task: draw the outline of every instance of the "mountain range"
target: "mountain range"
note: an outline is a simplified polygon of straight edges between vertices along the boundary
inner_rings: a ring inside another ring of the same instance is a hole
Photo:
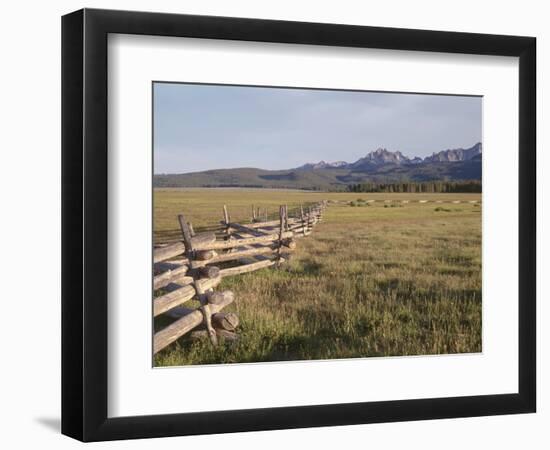
[[[334,190],[342,189],[352,183],[371,182],[379,183],[404,181],[457,180],[481,180],[482,144],[477,142],[473,147],[442,150],[424,158],[404,156],[400,151],[390,151],[384,148],[379,148],[350,163],[344,161],[308,163],[292,169],[282,170],[268,170],[253,168],[244,168],[222,169],[180,174],[162,174],[154,175],[153,183],[155,187],[250,187]]]
[[[307,163],[295,169],[298,170],[310,170],[334,168],[343,168],[359,170],[364,169],[368,170],[378,166],[390,164],[399,165],[409,165],[426,164],[440,162],[454,162],[471,160],[478,157],[481,158],[482,150],[482,143],[477,143],[473,146],[466,149],[461,148],[455,149],[449,149],[438,152],[424,158],[416,157],[410,158],[404,155],[399,151],[392,152],[383,147],[369,153],[365,156],[352,163],[348,163],[344,161],[329,162],[321,161],[317,163]]]

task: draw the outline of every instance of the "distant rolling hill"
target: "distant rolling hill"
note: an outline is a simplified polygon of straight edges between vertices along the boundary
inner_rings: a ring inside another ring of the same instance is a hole
[[[162,174],[154,175],[154,187],[241,187],[286,188],[325,190],[345,189],[346,185],[364,182],[375,182],[379,183],[404,181],[457,180],[480,180],[482,163],[481,142],[470,148],[445,150],[422,159],[417,157],[411,159],[398,152],[392,152],[385,149],[377,149],[352,164],[341,161],[334,163],[321,162],[317,163],[308,163],[297,168],[285,170],[268,170],[253,168],[222,169],[180,174]]]

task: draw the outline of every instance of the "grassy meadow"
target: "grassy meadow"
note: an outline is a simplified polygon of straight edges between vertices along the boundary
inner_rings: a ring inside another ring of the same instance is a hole
[[[154,240],[160,242],[180,238],[176,215],[183,212],[198,232],[220,223],[223,204],[227,204],[232,221],[249,222],[251,217],[251,204],[266,210],[274,218],[280,204],[287,204],[289,209],[325,199],[331,201],[321,222],[310,236],[297,240],[298,246],[290,260],[281,266],[225,279],[216,290],[232,289],[235,294],[235,303],[225,310],[239,313],[239,341],[213,347],[208,340],[194,341],[185,336],[155,355],[155,366],[219,363],[274,361],[481,352],[481,205],[466,202],[480,199],[480,194],[382,194],[313,192],[292,190],[238,189],[157,189],[154,193]],[[157,330],[167,325],[170,319],[160,317],[154,322]],[[363,200],[394,200],[390,203],[378,202],[367,204]],[[429,200],[425,204],[414,200]],[[456,205],[450,200],[462,200]]]

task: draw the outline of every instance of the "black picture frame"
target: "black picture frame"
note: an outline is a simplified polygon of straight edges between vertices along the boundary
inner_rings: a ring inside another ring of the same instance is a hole
[[[83,441],[92,441],[356,424],[536,412],[536,84],[536,39],[531,37],[479,34],[236,18],[84,9],[62,17],[62,433]],[[108,267],[107,248],[107,37],[109,33],[218,39],[402,50],[509,56],[519,57],[519,293],[519,381],[518,392],[490,395],[271,408],[109,418],[107,414],[108,385],[107,376],[107,271]]]

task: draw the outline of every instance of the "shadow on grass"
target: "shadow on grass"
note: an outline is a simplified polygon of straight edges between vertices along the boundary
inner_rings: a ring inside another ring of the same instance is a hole
[[[301,274],[307,276],[318,276],[321,272],[323,265],[310,259],[306,259],[301,261],[302,271],[301,269]],[[299,275],[300,273],[296,274]]]

